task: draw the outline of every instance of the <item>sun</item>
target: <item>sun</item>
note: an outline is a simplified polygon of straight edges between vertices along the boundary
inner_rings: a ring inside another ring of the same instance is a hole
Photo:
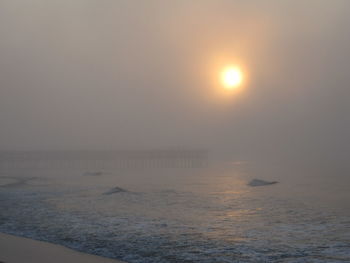
[[[221,74],[221,81],[224,87],[228,89],[232,89],[237,88],[242,85],[243,79],[243,74],[239,67],[228,67],[224,69]]]

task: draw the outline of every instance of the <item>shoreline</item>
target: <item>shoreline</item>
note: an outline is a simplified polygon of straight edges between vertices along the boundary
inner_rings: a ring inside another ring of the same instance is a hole
[[[47,262],[54,263],[70,262],[83,263],[126,263],[119,260],[107,258],[81,252],[59,245],[47,242],[1,233],[0,234],[0,263],[43,263]]]

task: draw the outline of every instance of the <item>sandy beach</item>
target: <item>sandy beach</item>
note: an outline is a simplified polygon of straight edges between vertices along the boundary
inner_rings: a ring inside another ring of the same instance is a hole
[[[39,263],[43,262],[60,263],[64,262],[87,263],[122,263],[122,261],[115,260],[79,252],[67,248],[62,246],[40,241],[0,233],[0,263]]]

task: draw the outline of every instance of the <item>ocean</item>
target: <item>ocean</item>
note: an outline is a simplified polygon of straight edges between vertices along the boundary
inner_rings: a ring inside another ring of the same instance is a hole
[[[165,166],[164,160],[149,164],[143,154],[135,155],[128,153],[128,157],[137,161],[115,165],[113,158],[106,158],[108,154],[78,158],[74,157],[70,162],[58,156],[29,158],[30,154],[24,155],[1,155],[2,161],[0,180],[0,232],[56,243],[84,252],[122,260],[132,263],[199,262],[204,263],[223,262],[350,262],[350,191],[346,175],[332,176],[303,173],[298,169],[276,169],[274,173],[259,172],[254,163],[247,161],[212,161],[196,164],[192,162],[186,164],[169,161],[169,155]],[[277,181],[277,184],[254,187],[247,185],[254,178]],[[159,159],[157,153],[152,159]]]

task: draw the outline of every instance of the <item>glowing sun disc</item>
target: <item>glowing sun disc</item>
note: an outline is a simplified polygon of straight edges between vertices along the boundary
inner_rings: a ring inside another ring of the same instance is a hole
[[[241,70],[239,68],[235,67],[228,67],[230,68],[226,68],[222,73],[221,80],[225,88],[230,89],[236,88],[240,86],[242,84],[243,78],[243,74]]]

